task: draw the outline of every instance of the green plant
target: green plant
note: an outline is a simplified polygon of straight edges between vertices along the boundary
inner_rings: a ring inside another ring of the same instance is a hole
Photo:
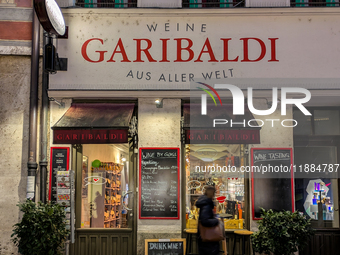
[[[279,255],[289,255],[304,247],[309,239],[314,233],[314,231],[311,226],[311,220],[307,218],[299,212],[293,212],[287,211],[275,212],[272,210],[267,210],[262,209],[262,219],[258,221],[258,231],[253,234],[251,238],[254,251],[261,253]]]
[[[18,246],[19,252],[24,255],[52,255],[59,254],[61,246],[69,234],[69,230],[66,229],[65,218],[66,220],[64,209],[58,204],[47,203],[45,204],[40,202],[37,204],[30,200],[27,201],[18,205],[23,214],[21,221],[13,226],[14,227],[12,236],[14,244]]]

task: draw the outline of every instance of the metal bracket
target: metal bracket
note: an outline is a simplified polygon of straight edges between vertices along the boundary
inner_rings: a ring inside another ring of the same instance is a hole
[[[66,58],[59,58],[58,56],[58,52],[57,54],[57,59],[56,57],[55,67],[56,71],[67,71],[68,61],[68,59]]]
[[[249,146],[247,145],[245,145],[244,152],[245,155],[249,155]]]
[[[65,108],[65,103],[61,101],[60,102],[54,98],[50,97],[52,98],[49,98],[49,101],[52,101],[59,105],[59,107],[60,109]]]

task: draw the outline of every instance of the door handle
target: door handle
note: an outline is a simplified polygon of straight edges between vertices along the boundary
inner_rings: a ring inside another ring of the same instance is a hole
[[[133,191],[129,191],[125,193],[122,200],[122,204],[124,209],[128,211],[132,211],[134,209],[131,209],[127,207],[126,207],[125,203],[125,199],[128,194],[133,193]]]

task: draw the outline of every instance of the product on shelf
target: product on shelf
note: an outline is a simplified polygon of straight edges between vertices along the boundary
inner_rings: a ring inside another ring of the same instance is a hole
[[[241,219],[224,219],[224,225],[225,229],[243,229],[243,221],[245,220]]]
[[[106,182],[103,186],[102,194],[104,195],[103,203],[104,211],[103,223],[104,228],[120,228],[122,219],[120,217],[120,213],[122,209],[121,204],[121,172],[120,165],[112,162],[101,162],[99,167],[92,167],[91,170],[93,176],[99,176],[104,178]]]

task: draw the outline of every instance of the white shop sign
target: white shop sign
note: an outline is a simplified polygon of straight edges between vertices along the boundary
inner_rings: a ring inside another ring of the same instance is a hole
[[[69,29],[69,39],[58,40],[58,56],[68,58],[68,71],[50,75],[50,90],[145,90],[149,89],[164,90],[175,90],[188,89],[191,80],[200,79],[253,78],[340,78],[339,66],[340,52],[340,38],[337,33],[340,16],[330,15],[300,15],[296,14],[276,15],[251,15],[243,16],[221,15],[211,16],[197,15],[139,15],[135,14],[130,16],[113,14],[80,11],[77,9],[64,11],[65,19]]]

